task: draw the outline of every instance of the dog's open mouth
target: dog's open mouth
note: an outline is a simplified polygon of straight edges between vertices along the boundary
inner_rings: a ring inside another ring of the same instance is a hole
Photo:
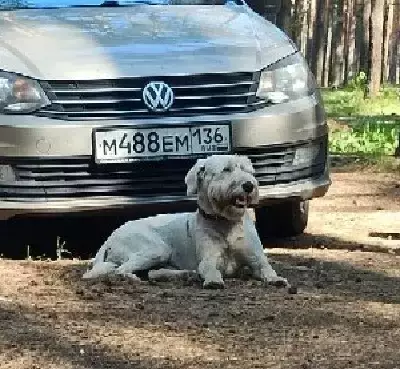
[[[251,202],[251,198],[248,196],[241,195],[236,197],[233,200],[233,205],[238,208],[243,208],[248,207]]]

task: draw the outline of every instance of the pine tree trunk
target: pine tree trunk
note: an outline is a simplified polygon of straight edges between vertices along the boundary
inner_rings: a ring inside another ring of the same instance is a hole
[[[280,11],[277,20],[277,26],[284,31],[291,38],[293,38],[293,32],[291,24],[292,24],[292,1],[290,0],[282,0]]]
[[[389,61],[390,66],[389,73],[389,79],[390,83],[395,84],[400,84],[400,2],[394,2],[393,5],[392,41],[390,63]]]
[[[334,38],[336,39],[335,52],[335,56],[333,62],[334,67],[333,84],[337,87],[343,84],[344,66],[344,34],[343,11],[343,6],[344,0],[338,0],[337,4],[338,6],[336,14],[336,18],[337,20]]]
[[[346,85],[348,81],[348,72],[349,68],[348,64],[349,42],[349,0],[344,0],[343,3],[343,30],[344,34],[343,53],[344,58],[343,65],[343,84]]]
[[[384,19],[384,14],[385,0],[374,0],[372,6],[371,20],[372,24],[371,31],[372,29],[371,40],[371,61],[369,79],[369,97],[376,97],[379,93],[380,88],[381,84],[382,60],[383,27]]]
[[[320,2],[324,0],[316,0],[318,1],[313,0],[311,8],[312,8],[312,23],[309,29],[309,40],[313,42],[309,42],[309,63],[311,70],[316,78],[317,53],[320,36],[317,31],[319,20],[318,21],[320,6]]]
[[[331,54],[329,71],[328,80],[329,85],[334,85],[335,81],[336,65],[336,50],[338,43],[336,36],[337,36],[337,18],[338,6],[336,1],[332,5],[331,21],[332,33],[332,38],[330,54]]]
[[[391,1],[387,1],[386,8],[386,12],[384,32],[384,50],[382,66],[382,81],[387,84],[389,77],[389,60],[391,53],[390,51],[392,47],[392,43],[393,37],[392,33],[393,29],[393,5]]]
[[[301,11],[302,20],[301,35],[301,51],[307,58],[307,53],[308,33],[308,18],[309,0],[302,0],[303,4]]]
[[[356,15],[355,17],[356,11],[356,0],[348,0],[348,5],[347,40],[347,66],[345,75],[346,79],[350,79],[354,77],[356,73],[355,57],[356,49]]]
[[[315,76],[318,84],[321,86],[323,82],[323,78],[324,56],[326,48],[327,33],[328,25],[327,10],[329,7],[329,0],[319,0],[318,2],[316,22],[315,32],[314,32],[316,40],[315,46],[316,52],[316,57]]]
[[[299,49],[300,49],[301,43],[301,8],[302,0],[295,0],[293,16],[292,29],[293,40]]]
[[[355,39],[356,37],[355,44],[355,55],[354,66],[356,73],[363,70],[363,64],[362,59],[364,51],[363,51],[364,43],[364,39],[363,8],[363,3],[359,0],[355,0]]]
[[[314,51],[315,47],[315,36],[314,31],[315,19],[317,7],[317,1],[320,1],[318,0],[309,0],[307,16],[308,17],[307,26],[307,57],[309,61],[309,65],[311,66],[311,69],[314,73],[314,59],[315,55]]]
[[[369,75],[369,63],[370,55],[369,57],[370,47],[370,34],[369,30],[370,28],[371,6],[371,0],[364,0],[363,11],[362,32],[364,36],[362,46],[360,52],[360,70]]]
[[[333,20],[333,10],[332,3],[330,3],[330,5],[326,12],[327,14],[327,25],[328,23],[327,32],[327,39],[325,51],[324,64],[324,70],[323,87],[328,87],[329,83],[329,78],[332,59],[331,61],[332,42]]]

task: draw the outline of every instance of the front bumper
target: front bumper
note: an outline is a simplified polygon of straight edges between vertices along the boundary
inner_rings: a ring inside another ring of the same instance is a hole
[[[115,165],[100,168],[93,162],[92,129],[109,125],[143,124],[143,121],[65,121],[33,116],[0,116],[0,164],[12,167],[16,174],[16,181],[8,181],[0,178],[0,220],[22,215],[91,212],[101,210],[102,214],[108,211],[145,211],[163,212],[195,208],[194,200],[185,196],[184,176],[194,163],[194,159],[180,159],[148,164],[141,162],[128,167]],[[249,156],[256,168],[256,176],[260,184],[261,204],[291,198],[309,199],[324,195],[330,184],[327,162],[327,127],[321,105],[316,97],[312,96],[295,102],[270,107],[253,112],[240,114],[196,117],[196,122],[202,123],[207,122],[232,121],[233,152]],[[320,154],[311,163],[293,166],[293,161],[297,148],[315,143],[321,146]],[[146,123],[171,124],[193,124],[193,118],[148,119]]]
[[[150,213],[183,211],[194,210],[196,206],[195,198],[189,198],[185,196],[169,196],[150,198],[134,198],[127,196],[111,197],[100,196],[88,198],[71,198],[60,200],[42,201],[32,202],[13,200],[0,201],[0,219],[4,220],[23,215],[34,215],[38,216],[64,214],[81,214],[92,215],[98,214],[101,209],[101,215],[105,215],[109,213],[123,212],[132,214],[139,213],[145,208]],[[306,200],[324,196],[328,190],[331,183],[328,170],[321,177],[303,180],[290,184],[278,186],[264,186],[260,187],[260,200],[259,205],[265,205],[272,202],[294,199],[299,199]]]

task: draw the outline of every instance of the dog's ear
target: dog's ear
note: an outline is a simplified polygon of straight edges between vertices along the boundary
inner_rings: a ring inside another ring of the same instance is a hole
[[[250,159],[246,156],[241,155],[243,156],[238,156],[240,163],[240,165],[244,171],[254,174],[255,172],[255,170]]]
[[[187,187],[187,195],[195,195],[198,191],[198,187],[199,183],[200,175],[205,169],[204,165],[205,161],[205,159],[198,159],[195,165],[190,169],[185,178],[185,183]]]

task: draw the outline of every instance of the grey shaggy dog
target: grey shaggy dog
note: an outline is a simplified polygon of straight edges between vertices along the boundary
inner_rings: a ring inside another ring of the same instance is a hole
[[[239,275],[246,266],[252,277],[265,282],[289,286],[287,280],[277,275],[269,263],[254,224],[249,215],[247,208],[258,203],[258,185],[251,162],[247,157],[235,155],[214,155],[204,159],[199,159],[186,175],[187,195],[197,195],[198,210],[193,213],[165,214],[133,221],[129,221],[114,231],[98,251],[94,259],[92,268],[83,275],[84,279],[95,278],[109,274],[121,274],[139,280],[136,273],[147,270],[150,278],[162,278],[187,273],[197,273],[202,280],[204,288],[224,288],[224,277],[234,277]]]

